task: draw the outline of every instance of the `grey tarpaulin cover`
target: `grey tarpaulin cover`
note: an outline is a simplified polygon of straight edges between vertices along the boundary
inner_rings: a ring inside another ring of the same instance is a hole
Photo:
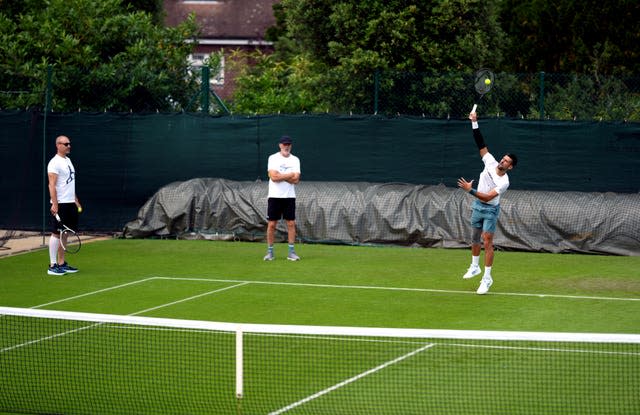
[[[336,182],[302,182],[296,186],[298,239],[310,242],[356,244],[390,244],[420,246],[468,247],[471,239],[469,219],[473,197],[457,188],[396,183]],[[551,252],[573,252],[627,255],[640,255],[640,194],[556,192],[510,190],[501,199],[501,212],[494,241],[499,249]],[[213,178],[197,178],[188,181],[171,183],[162,188],[142,206],[136,219],[126,224],[123,236],[130,238],[159,236],[166,237],[254,240],[263,240],[266,227],[267,182],[244,182]],[[279,241],[285,237],[286,227],[281,221],[278,226]]]

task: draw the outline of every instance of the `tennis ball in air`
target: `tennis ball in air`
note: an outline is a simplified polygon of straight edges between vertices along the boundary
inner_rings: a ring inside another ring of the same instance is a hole
[[[490,85],[491,84],[491,80],[487,78],[486,80],[485,78],[485,83],[486,85]]]
[[[78,207],[77,209],[78,213],[82,213],[83,211],[82,207]]]

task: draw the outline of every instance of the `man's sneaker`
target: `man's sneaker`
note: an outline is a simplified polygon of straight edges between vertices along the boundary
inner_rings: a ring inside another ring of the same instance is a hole
[[[299,261],[300,259],[300,257],[294,252],[296,251],[291,251],[288,253],[287,260],[294,261]]]
[[[463,279],[469,279],[474,277],[475,276],[480,274],[481,272],[481,270],[479,266],[477,266],[471,265],[464,275],[463,274]]]
[[[481,295],[486,294],[489,290],[489,289],[493,282],[491,277],[483,277],[481,281],[481,283],[478,289],[477,290],[477,294]]]
[[[66,262],[62,263],[64,264],[58,265],[58,268],[62,270],[67,273],[75,273],[79,271],[77,268],[71,266]]]
[[[264,257],[263,260],[266,261],[271,261],[275,259],[275,257],[273,253],[272,252],[268,252]]]
[[[47,273],[49,275],[62,276],[66,274],[65,270],[60,268],[60,266],[56,264],[53,264],[55,265],[49,267]]]

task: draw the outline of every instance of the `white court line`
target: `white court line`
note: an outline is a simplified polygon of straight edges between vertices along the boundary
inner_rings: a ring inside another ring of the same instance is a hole
[[[269,415],[276,415],[281,414],[297,407],[320,397],[324,395],[356,381],[394,364],[406,359],[434,346],[434,344],[428,344],[409,353],[387,362],[380,365],[334,385],[287,406],[270,413]]]
[[[30,308],[36,309],[47,306],[80,298],[112,290],[132,285],[155,279],[153,277],[143,279],[115,286],[102,289],[95,291],[82,294],[46,303],[31,307]]]
[[[147,312],[170,306],[192,300],[197,298],[216,293],[248,284],[248,282],[242,282],[231,286],[225,287],[179,300],[129,314],[129,316],[135,316]],[[0,353],[16,349],[59,337],[95,327],[105,323],[96,323],[90,325],[45,337],[33,340],[1,349],[0,348]],[[148,278],[143,280],[142,280],[105,289],[69,298],[76,298],[101,292],[137,283],[154,279],[155,278]],[[33,308],[42,307],[42,306],[31,307]],[[59,300],[58,302],[65,301],[63,300]]]
[[[578,349],[569,349],[545,347],[519,346],[480,345],[459,343],[458,343],[437,343],[437,345],[444,346],[458,347],[462,348],[466,347],[471,348],[494,349],[501,350],[511,350],[534,351],[565,353],[576,353],[602,355],[625,356],[640,356],[640,352],[626,352],[602,350]]]
[[[380,286],[342,285],[326,284],[300,283],[269,281],[236,280],[228,279],[218,279],[174,277],[152,277],[158,279],[198,281],[206,281],[219,282],[238,283],[242,282],[250,284],[278,285],[316,287],[321,288],[336,288],[359,289],[384,290],[395,291],[423,292],[427,292],[451,294],[470,294],[477,296],[475,290],[471,291],[418,288],[386,287]],[[621,301],[640,301],[640,298],[611,297],[589,296],[550,294],[524,293],[496,292],[490,292],[490,295],[503,296],[519,296],[543,298],[560,298],[569,299],[592,300]]]
[[[133,316],[140,315],[140,314],[156,310],[162,308],[174,305],[195,299],[201,297],[208,295],[213,294],[235,288],[245,285],[249,284],[249,282],[242,282],[231,286],[225,287],[204,293],[196,295],[183,299],[175,301],[151,308],[134,313],[128,315]]]
[[[84,326],[76,329],[66,331],[66,332],[59,333],[33,340],[32,340],[19,344],[0,349],[0,353],[2,353],[23,347],[49,340],[53,339],[78,332],[101,325],[102,323],[96,323],[88,326]]]

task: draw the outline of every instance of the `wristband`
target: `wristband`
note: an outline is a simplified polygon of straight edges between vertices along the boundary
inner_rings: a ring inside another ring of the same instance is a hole
[[[478,193],[477,192],[475,189],[471,188],[469,191],[470,194],[474,196]]]

